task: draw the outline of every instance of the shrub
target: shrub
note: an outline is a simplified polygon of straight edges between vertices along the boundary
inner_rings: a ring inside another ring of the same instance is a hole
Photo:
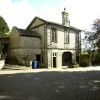
[[[84,62],[80,63],[81,68],[82,67],[86,67],[90,65],[89,64],[85,62]]]

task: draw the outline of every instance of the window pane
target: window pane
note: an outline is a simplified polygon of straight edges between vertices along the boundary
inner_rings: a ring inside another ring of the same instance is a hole
[[[55,31],[55,42],[57,42],[57,33]]]
[[[76,33],[76,40],[75,38],[77,44],[79,41],[79,35],[80,34]]]
[[[54,33],[52,31],[52,42],[54,42]]]
[[[56,29],[54,28],[52,28],[52,42],[57,42],[57,36]]]
[[[67,31],[65,31],[64,38],[64,43],[69,43],[69,32]]]

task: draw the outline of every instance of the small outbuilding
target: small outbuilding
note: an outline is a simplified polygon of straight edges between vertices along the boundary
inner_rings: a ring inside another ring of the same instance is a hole
[[[16,63],[24,65],[29,66],[30,61],[34,60],[38,60],[36,61],[40,62],[41,52],[40,48],[41,46],[41,38],[40,34],[35,31],[28,30],[22,29],[16,28],[18,27],[13,27],[10,34],[10,58],[11,58],[16,61]]]

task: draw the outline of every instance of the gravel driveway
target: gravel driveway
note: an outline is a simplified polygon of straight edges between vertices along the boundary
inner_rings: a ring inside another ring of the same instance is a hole
[[[64,69],[28,69],[24,68],[20,69],[21,68],[10,69],[6,69],[0,70],[0,100],[100,100],[100,67],[89,67],[87,68],[82,68]]]

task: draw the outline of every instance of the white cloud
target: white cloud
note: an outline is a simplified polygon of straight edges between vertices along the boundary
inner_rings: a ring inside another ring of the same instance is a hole
[[[61,13],[63,10],[65,6],[67,12],[69,13],[69,17],[71,25],[76,27],[82,29],[90,28],[90,24],[97,18],[99,18],[100,15],[99,10],[99,6],[100,2],[99,4],[100,1],[98,0],[91,0],[93,1],[89,0],[61,0],[57,1],[59,2],[55,8],[54,8],[49,5],[44,5],[41,10],[38,14],[39,16],[48,20],[54,21],[60,23],[62,22],[62,18]]]
[[[92,22],[93,21],[97,18],[99,18],[100,17],[100,13],[99,8],[100,0],[60,0],[61,4],[60,6],[61,8],[66,7],[66,11],[70,14],[69,15],[71,22],[71,24],[77,27],[84,29],[84,28],[88,28],[89,26]]]
[[[8,24],[8,25],[10,28],[11,30],[12,26],[16,26],[22,28],[26,28],[27,26],[33,18],[35,16],[35,12],[33,8],[28,4],[27,0],[22,0],[21,2],[13,3],[12,4],[11,0],[7,0],[6,4],[5,1],[6,0],[0,0],[0,9],[2,9],[0,12],[1,12],[1,16],[5,19]]]
[[[41,11],[37,13],[37,15],[49,21],[60,22],[62,21],[59,21],[59,20],[61,16],[61,12],[57,13],[59,12],[57,10],[52,8],[52,7],[48,5],[44,5],[44,7],[43,5]]]
[[[74,26],[82,29],[87,28],[89,27],[89,23],[90,25],[95,19],[100,17],[99,7],[100,1],[98,0],[58,0],[58,2],[55,6],[55,7],[50,6],[45,3],[44,4],[41,10],[40,7],[36,7],[39,9],[34,8],[34,5],[32,8],[28,2],[28,0],[23,0],[19,2],[14,3],[13,4],[11,0],[6,0],[6,3],[5,0],[0,0],[0,13],[3,18],[4,16],[4,18],[8,24],[11,30],[12,26],[16,26],[22,28],[26,28],[27,26],[31,21],[34,17],[35,16],[39,16],[45,19],[56,22],[60,23],[62,22],[62,18],[61,13],[63,10],[65,6],[66,10],[69,14],[69,18],[72,26]]]

